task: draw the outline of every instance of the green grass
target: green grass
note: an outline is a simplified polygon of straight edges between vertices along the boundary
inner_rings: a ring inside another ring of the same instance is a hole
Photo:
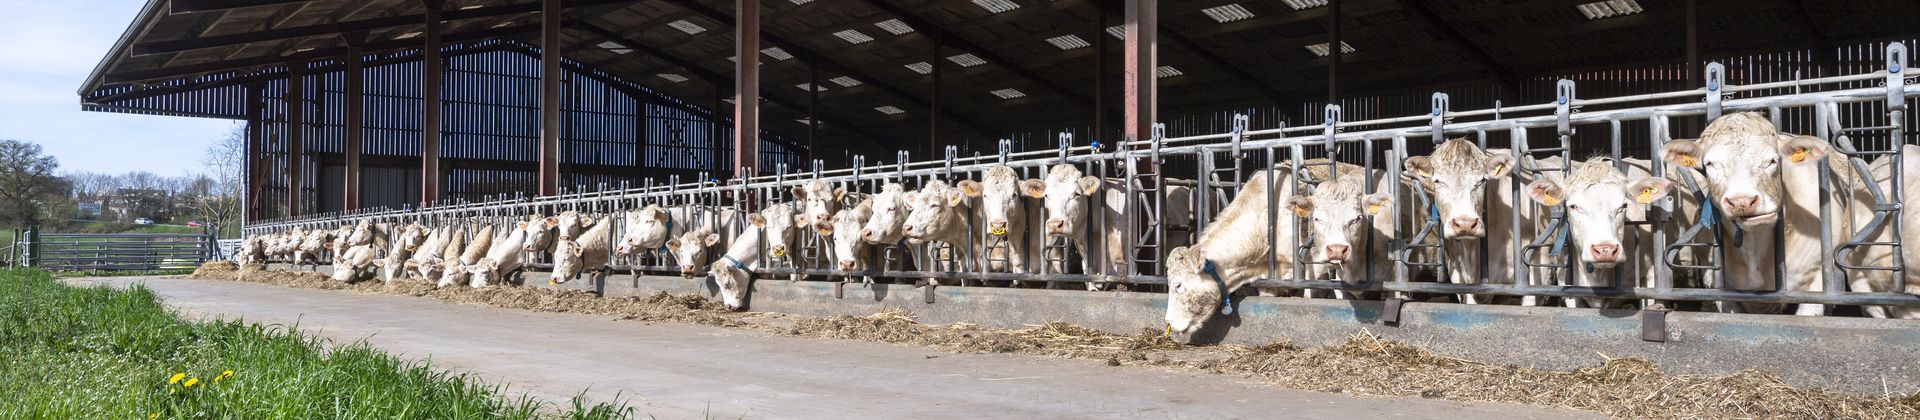
[[[236,320],[189,322],[177,318],[158,303],[153,292],[140,286],[123,289],[73,287],[58,283],[38,270],[0,270],[0,336],[0,418],[275,418],[617,418],[633,415],[625,405],[585,404],[578,397],[566,406],[548,405],[525,396],[507,397],[502,386],[486,384],[473,377],[436,368],[427,363],[401,360],[359,342],[339,346],[302,334],[294,326],[251,324]],[[184,376],[177,382],[169,382],[176,373]]]

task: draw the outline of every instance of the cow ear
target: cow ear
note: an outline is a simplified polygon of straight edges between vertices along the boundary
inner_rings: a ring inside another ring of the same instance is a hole
[[[1313,198],[1303,195],[1294,195],[1288,199],[1288,206],[1296,217],[1309,217],[1314,207]]]
[[[947,200],[947,206],[952,207],[961,205],[968,196],[964,191],[958,190],[953,190],[948,193]]]
[[[902,199],[910,206],[914,205],[917,201],[919,194],[917,190],[912,192],[908,192],[902,195]]]
[[[847,191],[844,187],[834,188],[833,195],[834,193],[834,199],[843,199],[847,192]]]
[[[1376,193],[1364,196],[1360,199],[1362,208],[1367,215],[1378,215],[1384,212],[1385,208],[1393,203],[1390,195],[1385,193]]]
[[[579,257],[583,255],[584,249],[576,243],[572,243],[569,247],[569,252],[575,257]]]
[[[1660,147],[1660,155],[1663,161],[1683,167],[1699,169],[1704,150],[1699,144],[1692,140],[1675,139],[1667,142]]]
[[[1493,154],[1488,156],[1488,160],[1487,164],[1490,169],[1487,174],[1487,178],[1499,178],[1508,175],[1513,168],[1513,160],[1512,156],[1504,154]]]
[[[1830,146],[1824,141],[1816,137],[1804,135],[1800,136],[1793,136],[1780,147],[1780,154],[1785,158],[1786,164],[1799,164],[1809,162],[1817,162],[1825,158],[1830,150]]]
[[[716,233],[708,233],[704,238],[704,243],[708,246],[712,246],[718,243],[720,239],[720,235]]]
[[[682,243],[677,239],[670,239],[665,244],[668,248],[673,249],[678,249]]]
[[[1431,158],[1427,156],[1415,156],[1409,158],[1403,162],[1404,170],[1403,176],[1410,175],[1422,179],[1430,178],[1432,173],[1431,162]]]
[[[751,214],[747,217],[750,224],[756,227],[764,227],[767,221],[764,216],[757,214]]]
[[[559,224],[558,218],[554,217],[547,217],[544,221],[544,226],[548,228],[552,228],[558,226]]]
[[[1100,188],[1101,181],[1098,177],[1090,176],[1083,176],[1079,181],[1078,185],[1079,191],[1082,195],[1091,196]]]
[[[1557,183],[1551,180],[1541,179],[1528,184],[1527,190],[1530,197],[1535,201],[1547,206],[1555,206],[1566,200],[1565,194],[1563,188]]]
[[[1023,194],[1032,198],[1044,198],[1046,187],[1044,181],[1037,179],[1028,179],[1020,182],[1020,188]]]
[[[969,197],[977,197],[981,195],[982,191],[982,187],[979,182],[972,180],[962,180],[957,185],[962,192]]]
[[[791,216],[791,226],[801,226],[806,224],[804,215],[795,214]]]
[[[795,200],[807,200],[807,195],[805,189],[801,186],[796,186],[791,188],[791,194]]]
[[[527,222],[523,221],[518,221],[520,222],[516,222],[516,226],[515,229],[518,230],[525,230],[527,227]]]
[[[583,228],[588,227],[595,221],[592,217],[580,217],[578,220],[578,225]]]
[[[1625,190],[1629,199],[1640,204],[1649,204],[1669,194],[1673,185],[1672,181],[1662,177],[1647,177],[1634,182]]]

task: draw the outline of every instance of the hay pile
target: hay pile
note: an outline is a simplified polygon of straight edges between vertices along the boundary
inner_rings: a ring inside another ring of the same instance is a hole
[[[1371,395],[1412,396],[1462,401],[1503,402],[1590,410],[1622,418],[1815,418],[1920,419],[1920,393],[1905,398],[1856,396],[1823,390],[1794,388],[1769,371],[1751,370],[1720,376],[1666,374],[1644,359],[1607,359],[1597,366],[1566,372],[1533,369],[1463,360],[1362,333],[1339,345],[1304,349],[1283,342],[1264,346],[1184,346],[1148,328],[1135,335],[1108,334],[1060,322],[1012,330],[984,328],[966,323],[931,325],[917,322],[906,312],[888,312],[867,316],[801,317],[785,325],[757,322],[699,296],[673,296],[662,292],[648,297],[601,298],[585,291],[502,287],[483,289],[453,288],[437,289],[422,282],[344,284],[313,273],[264,272],[253,266],[239,271],[210,263],[194,273],[196,278],[258,282],[291,286],[431,297],[447,301],[533,310],[618,316],[622,319],[683,322],[758,329],[793,336],[874,341],[931,347],[962,353],[1013,353],[1104,361],[1110,365],[1156,366],[1255,377],[1286,388]]]

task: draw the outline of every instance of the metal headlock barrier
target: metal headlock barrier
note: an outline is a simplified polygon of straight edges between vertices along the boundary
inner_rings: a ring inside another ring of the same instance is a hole
[[[580,186],[553,197],[504,197],[482,202],[437,202],[421,208],[375,209],[254,222],[244,229],[251,236],[300,229],[331,229],[361,220],[446,226],[501,225],[572,210],[612,223],[612,240],[618,241],[628,229],[623,215],[650,205],[683,209],[695,219],[679,223],[714,223],[735,236],[750,228],[745,215],[786,201],[788,190],[816,182],[847,191],[828,208],[849,209],[894,183],[911,192],[930,184],[977,180],[990,168],[1005,165],[1025,180],[1044,179],[1053,165],[1072,165],[1102,186],[1090,197],[1080,195],[1086,219],[1077,221],[1084,239],[1048,234],[1036,219],[1019,236],[987,234],[977,212],[965,213],[966,243],[877,244],[879,262],[866,271],[837,270],[829,237],[802,223],[785,259],[753,268],[755,274],[838,281],[868,277],[981,285],[1007,281],[1052,285],[1127,286],[1146,291],[1167,284],[1165,255],[1170,248],[1193,243],[1251,177],[1287,175],[1294,191],[1304,194],[1348,164],[1365,171],[1369,194],[1379,180],[1401,180],[1411,141],[1465,138],[1487,151],[1490,139],[1505,138],[1515,165],[1512,176],[1564,176],[1574,163],[1579,130],[1603,131],[1611,141],[1596,156],[1645,159],[1653,176],[1677,180],[1673,195],[1705,196],[1708,181],[1693,171],[1668,171],[1659,153],[1625,157],[1627,131],[1647,127],[1646,151],[1657,151],[1673,137],[1671,119],[1694,118],[1710,121],[1732,112],[1764,112],[1778,124],[1785,113],[1811,113],[1819,128],[1813,133],[1848,161],[1846,169],[1820,164],[1821,190],[1828,195],[1829,172],[1846,171],[1871,180],[1874,159],[1891,160],[1892,174],[1903,174],[1898,153],[1909,137],[1907,102],[1920,95],[1920,71],[1909,68],[1907,47],[1897,42],[1886,47],[1886,67],[1872,73],[1744,85],[1729,84],[1722,64],[1707,65],[1704,86],[1689,90],[1603,98],[1579,98],[1574,80],[1560,80],[1552,103],[1453,111],[1445,93],[1434,93],[1430,114],[1343,122],[1338,105],[1329,105],[1320,124],[1251,130],[1244,115],[1234,119],[1229,132],[1167,139],[1159,126],[1151,138],[1108,144],[1078,144],[1070,134],[1060,134],[1058,150],[1015,151],[1003,140],[996,155],[963,157],[950,147],[943,158],[912,162],[904,150],[890,164],[855,155],[852,167],[794,172],[779,164],[772,175],[749,175],[724,181],[703,174],[691,182],[672,177],[661,183]],[[1899,236],[1903,181],[1894,175],[1889,189],[1868,182],[1871,219],[1849,233],[1821,227],[1822,291],[1787,290],[1783,280],[1772,290],[1734,290],[1723,288],[1728,247],[1781,246],[1777,244],[1723,243],[1718,217],[1677,218],[1675,196],[1650,203],[1644,219],[1629,222],[1652,231],[1652,243],[1623,245],[1660,250],[1656,275],[1649,280],[1619,269],[1610,288],[1569,286],[1580,264],[1564,249],[1569,233],[1566,209],[1525,200],[1522,181],[1508,183],[1513,200],[1511,226],[1490,226],[1515,232],[1510,249],[1483,248],[1480,273],[1486,273],[1488,254],[1512,252],[1512,284],[1446,283],[1443,243],[1433,192],[1402,182],[1384,183],[1396,204],[1386,213],[1395,219],[1393,238],[1357,237],[1355,247],[1387,240],[1389,253],[1354,258],[1365,265],[1392,263],[1391,275],[1380,278],[1314,280],[1327,263],[1311,260],[1308,231],[1280,232],[1282,187],[1267,188],[1268,264],[1266,275],[1250,284],[1259,288],[1641,300],[1646,302],[1705,301],[1846,305],[1920,305],[1920,296],[1904,293],[1906,268],[1900,256]],[[662,250],[613,257],[610,270],[640,273],[677,271]],[[1848,290],[1849,277],[1871,271],[1891,272],[1895,288],[1873,292]],[[1040,256],[1022,269],[1007,262],[1014,241],[1023,241]],[[1892,263],[1856,265],[1847,262],[1851,253],[1890,250]],[[1820,218],[1854,211],[1852,201],[1821,197]],[[1274,249],[1277,235],[1296,235],[1300,248]],[[1880,120],[1874,125],[1843,127],[1842,112],[1855,113],[1845,121]],[[538,251],[526,259],[537,268],[551,260]],[[1041,198],[1019,198],[1027,206],[1043,206]],[[727,250],[713,249],[706,254],[709,262]]]

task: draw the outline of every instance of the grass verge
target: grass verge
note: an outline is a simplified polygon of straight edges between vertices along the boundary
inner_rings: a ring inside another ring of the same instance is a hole
[[[237,320],[187,322],[164,309],[150,290],[140,286],[125,289],[83,288],[56,283],[45,271],[15,269],[0,271],[0,338],[0,396],[0,418],[623,418],[632,414],[623,404],[588,405],[576,399],[568,406],[549,405],[525,396],[505,397],[504,387],[436,368],[427,363],[402,360],[358,342],[342,346],[302,334],[295,326],[250,324]]]

